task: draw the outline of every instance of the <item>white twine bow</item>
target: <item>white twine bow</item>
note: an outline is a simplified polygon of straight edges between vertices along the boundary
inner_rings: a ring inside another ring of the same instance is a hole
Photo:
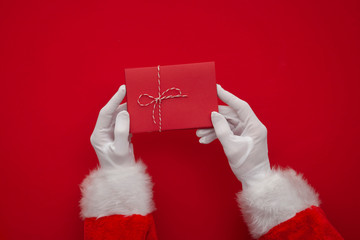
[[[154,124],[156,124],[155,113],[156,106],[158,105],[159,125],[159,132],[161,132],[162,125],[161,110],[161,104],[162,100],[165,100],[174,98],[187,97],[187,95],[182,95],[181,91],[179,88],[173,87],[169,88],[163,92],[161,94],[160,81],[160,65],[157,66],[158,86],[158,96],[156,97],[150,95],[145,93],[140,95],[137,101],[139,105],[143,107],[148,106],[152,104],[154,104],[152,114],[152,116]],[[149,98],[153,100],[147,103],[142,103],[141,104],[140,99],[145,96]],[[178,93],[175,95],[170,95],[164,96],[170,91],[175,91]]]

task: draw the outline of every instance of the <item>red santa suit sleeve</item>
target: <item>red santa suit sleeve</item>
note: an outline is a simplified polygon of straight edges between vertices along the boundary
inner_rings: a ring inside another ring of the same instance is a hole
[[[319,208],[320,202],[318,195],[302,176],[291,169],[281,170],[283,169],[273,169],[262,178],[243,189],[238,195],[238,203],[251,234],[256,239],[266,240],[281,239],[343,239],[333,226],[328,221],[323,211]]]
[[[152,182],[150,177],[146,172],[146,167],[141,161],[134,163],[121,165],[107,169],[99,168],[92,171],[84,180],[81,185],[82,198],[80,202],[81,212],[81,216],[84,220],[84,239],[89,240],[120,240],[156,240],[157,238],[152,213],[155,209],[153,201],[152,186]]]

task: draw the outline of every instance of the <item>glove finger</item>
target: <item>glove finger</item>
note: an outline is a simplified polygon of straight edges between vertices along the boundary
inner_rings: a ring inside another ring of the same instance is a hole
[[[234,109],[241,121],[246,121],[247,118],[255,116],[255,115],[248,103],[240,99],[231,93],[225,90],[219,85],[217,85],[217,90],[219,98],[224,102]]]
[[[238,118],[226,116],[224,116],[225,118],[231,126],[231,127],[235,127],[239,125],[240,123],[241,125],[241,122]]]
[[[215,132],[217,137],[222,144],[223,146],[227,144],[230,138],[233,134],[229,125],[225,117],[220,114],[216,112],[212,112],[211,117],[212,122],[214,127]]]
[[[206,133],[201,136],[199,140],[200,143],[205,144],[211,143],[213,141],[217,139],[217,137],[214,129],[211,129],[211,132]],[[237,135],[241,135],[235,133],[239,132],[237,128],[239,127],[236,127],[229,122],[229,125],[232,132]]]
[[[121,85],[117,92],[113,96],[109,101],[100,111],[97,122],[95,128],[95,129],[99,129],[106,128],[110,126],[115,112],[124,98],[126,94],[126,90],[125,85]]]
[[[216,134],[214,129],[210,129],[212,130],[208,132],[206,132],[203,134],[197,134],[202,136],[198,136],[198,137],[203,138],[205,138],[201,141],[205,141],[204,139],[207,139],[206,142],[210,143],[211,142],[217,138]],[[230,128],[233,133],[237,135],[241,135],[240,134],[236,134],[239,133],[238,129],[239,125],[234,125],[227,119],[226,119],[228,122]],[[206,138],[210,137],[209,138],[209,139]]]
[[[196,136],[201,138],[202,137],[203,137],[211,133],[214,133],[214,129],[212,128],[208,128],[210,129],[198,129],[196,132]]]
[[[216,139],[217,139],[216,133],[214,132],[209,134],[205,136],[204,136],[199,139],[199,142],[203,144],[208,144],[212,142]]]
[[[237,118],[238,116],[237,114],[231,107],[223,105],[219,105],[218,108],[218,112],[226,117],[230,117]]]
[[[114,131],[114,144],[115,150],[119,155],[123,155],[128,154],[129,150],[129,130],[130,120],[129,115],[127,111],[121,111],[117,116]]]
[[[232,119],[236,119],[237,115],[234,111],[233,109],[228,106],[223,105],[219,105],[218,107],[219,113],[225,116],[225,117],[228,121]],[[205,128],[203,129],[198,129],[196,132],[197,137],[202,137],[209,134],[214,132],[214,129],[212,128]]]

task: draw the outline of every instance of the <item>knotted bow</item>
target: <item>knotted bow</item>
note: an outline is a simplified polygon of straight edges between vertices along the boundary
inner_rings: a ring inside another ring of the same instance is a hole
[[[143,107],[148,106],[154,103],[153,107],[152,116],[154,124],[156,124],[155,113],[156,106],[158,105],[159,127],[159,132],[161,132],[162,123],[161,112],[161,102],[164,100],[170,99],[174,98],[187,97],[187,95],[182,95],[181,91],[179,88],[173,87],[169,88],[163,92],[161,94],[160,83],[160,65],[158,65],[157,70],[158,70],[157,74],[158,78],[158,96],[156,97],[153,96],[145,93],[140,95],[137,101],[139,105]],[[151,101],[147,103],[142,103],[141,104],[140,99],[145,96],[152,100]],[[165,95],[170,91],[175,91],[178,93],[174,95]]]

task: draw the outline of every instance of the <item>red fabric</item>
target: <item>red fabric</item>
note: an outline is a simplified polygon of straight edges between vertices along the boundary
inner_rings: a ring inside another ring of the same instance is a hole
[[[267,234],[264,235],[259,239],[264,240],[287,239],[293,240],[298,239],[325,239],[334,240],[343,239],[342,237],[330,223],[327,219],[323,211],[318,207],[313,206],[298,213],[292,218],[276,226],[270,230]]]
[[[150,214],[145,216],[137,215],[128,216],[126,217],[122,215],[116,215],[108,216],[96,219],[97,218],[86,218],[84,222],[84,239],[87,240],[139,240],[157,240],[157,234],[156,236],[155,226],[152,214]]]

